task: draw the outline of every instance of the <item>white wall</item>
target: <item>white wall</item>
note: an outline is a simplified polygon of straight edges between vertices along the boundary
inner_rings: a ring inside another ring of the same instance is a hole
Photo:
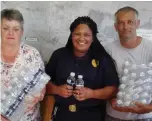
[[[152,38],[152,3],[151,1],[145,2],[139,1],[141,2],[128,1],[130,2],[120,2],[122,1],[114,2],[109,2],[111,1],[106,2],[102,1],[94,2],[89,1],[89,2],[85,1],[81,2],[82,1],[76,2],[72,1],[72,2],[67,1],[59,2],[52,1],[51,3],[50,1],[40,2],[41,1],[35,2],[34,1],[28,2],[21,1],[15,2],[10,2],[5,1],[1,2],[1,7],[2,9],[7,8],[15,8],[19,10],[20,10],[23,15],[25,20],[23,41],[28,44],[32,45],[38,49],[42,56],[43,60],[47,61],[54,50],[65,45],[67,41],[70,32],[69,31],[69,27],[72,21],[79,16],[90,16],[97,23],[99,31],[98,37],[99,39],[103,44],[116,38],[116,33],[113,26],[114,21],[113,20],[113,15],[117,10],[118,9],[127,5],[134,7],[139,11],[141,21],[141,25],[139,30],[138,31],[139,34],[142,35],[144,34],[147,38]],[[31,41],[25,40],[25,37],[33,37],[38,39],[38,41]]]

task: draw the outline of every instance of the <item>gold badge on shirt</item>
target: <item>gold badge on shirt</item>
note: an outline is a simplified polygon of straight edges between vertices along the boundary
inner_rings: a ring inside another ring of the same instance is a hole
[[[94,66],[96,68],[99,64],[99,62],[94,59],[92,61],[93,68]]]
[[[73,105],[69,105],[69,111],[72,112],[76,112],[76,105],[74,103]]]

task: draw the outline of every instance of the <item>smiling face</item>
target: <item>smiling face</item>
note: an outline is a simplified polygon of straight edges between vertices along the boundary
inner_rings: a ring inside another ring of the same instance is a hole
[[[1,22],[1,32],[2,42],[3,44],[14,45],[19,44],[22,36],[23,34],[23,30],[20,22],[19,22],[15,20],[8,20],[4,18],[3,18]]]
[[[136,15],[133,11],[123,12],[124,11],[120,12],[117,14],[117,18],[115,19],[117,19],[115,24],[115,28],[119,35],[121,42],[122,40],[126,41],[134,39],[136,36],[136,30],[138,27],[140,22],[141,21],[137,20],[137,16]]]
[[[87,24],[79,24],[74,30],[72,33],[72,41],[74,48],[74,53],[77,55],[83,55],[87,53],[91,44],[93,40],[93,37],[91,29],[89,28]]]

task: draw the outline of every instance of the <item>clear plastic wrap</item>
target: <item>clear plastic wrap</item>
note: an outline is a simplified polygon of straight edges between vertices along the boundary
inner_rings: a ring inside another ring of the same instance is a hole
[[[20,69],[20,73],[13,78],[11,80],[11,86],[8,88],[3,88],[2,86],[3,90],[1,92],[1,115],[2,115],[8,119],[12,121],[18,121],[24,114],[27,109],[27,105],[24,102],[25,96],[29,96],[28,95],[40,93],[41,91],[45,86],[50,79],[50,77],[42,70],[36,67],[31,68],[25,67]]]
[[[117,94],[117,106],[122,106],[120,107],[129,106],[134,106],[134,103],[135,101],[140,102],[144,104],[149,104],[152,100],[152,62],[148,64],[144,64],[138,65],[132,64],[128,61],[125,62],[125,63],[123,75],[121,79],[120,78],[121,83],[119,87],[119,92]]]

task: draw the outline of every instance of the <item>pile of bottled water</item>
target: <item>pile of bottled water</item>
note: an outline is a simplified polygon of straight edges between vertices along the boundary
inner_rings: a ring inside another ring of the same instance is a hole
[[[7,88],[2,87],[1,96],[1,109],[0,114],[7,118],[8,119],[12,121],[18,121],[24,114],[27,109],[27,105],[24,102],[24,98],[27,96],[36,94],[40,93],[40,92],[45,86],[50,79],[50,77],[42,70],[38,68],[35,67],[31,68],[25,67],[20,69],[20,73],[14,77],[13,77],[9,80],[11,80],[9,87]]]
[[[135,106],[134,103],[136,101],[145,104],[149,104],[152,100],[152,62],[151,62],[148,64],[144,64],[138,65],[132,64],[128,61],[125,61],[125,66],[123,71],[123,76],[120,80],[121,83],[119,87],[119,91],[117,95],[117,105],[122,107],[125,106]]]

